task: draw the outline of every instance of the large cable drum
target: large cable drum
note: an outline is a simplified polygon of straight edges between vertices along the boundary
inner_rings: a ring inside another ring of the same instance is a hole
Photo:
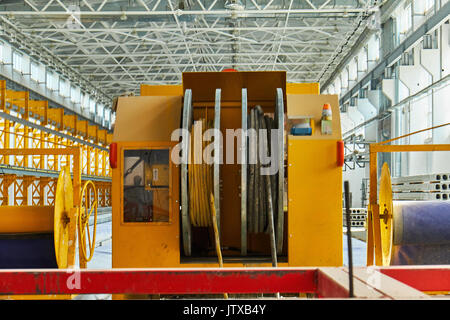
[[[384,164],[381,175],[379,200],[380,206],[380,228],[383,265],[387,266],[392,265],[427,265],[450,264],[450,202],[423,201],[392,201],[392,191],[388,164]]]
[[[246,232],[255,234],[260,233],[268,233],[276,239],[273,244],[271,239],[272,251],[281,254],[283,246],[284,224],[284,209],[283,205],[284,187],[284,105],[282,88],[278,88],[276,94],[275,108],[272,116],[266,115],[260,105],[256,105],[247,115],[247,93],[243,89],[242,100],[242,128],[247,132],[248,140],[244,143],[243,151],[246,155],[246,169],[242,168],[242,176],[241,197],[247,199],[246,206],[242,205],[246,213],[241,216],[247,218],[240,223],[248,225]],[[264,163],[263,158],[269,158],[276,163]],[[274,230],[270,230],[270,224],[273,219]],[[277,169],[271,173],[270,165]],[[244,238],[244,231],[241,236]]]
[[[13,207],[1,206],[0,223],[0,269],[59,268],[66,268],[74,262],[69,253],[69,248],[74,246],[76,221],[72,215],[73,199],[73,188],[69,170],[66,166],[60,173],[58,178],[55,196],[55,207],[47,206],[35,207],[31,206]]]
[[[220,130],[220,112],[221,90],[217,88],[215,94],[214,118],[211,122],[206,119],[200,119],[194,120],[194,112],[192,102],[192,90],[186,89],[184,96],[184,101],[182,113],[182,127],[183,131],[182,142],[181,185],[181,219],[183,250],[185,255],[192,256],[192,244],[193,232],[192,227],[208,227],[212,226],[212,210],[210,202],[210,194],[213,194],[214,200],[214,207],[217,217],[217,223],[219,231],[220,229],[220,165],[219,161],[221,152],[220,138],[214,136],[214,148],[215,152],[212,159],[203,159],[203,155],[207,148],[207,143],[202,139],[207,136],[212,139],[209,135],[211,129],[215,129],[215,133]]]

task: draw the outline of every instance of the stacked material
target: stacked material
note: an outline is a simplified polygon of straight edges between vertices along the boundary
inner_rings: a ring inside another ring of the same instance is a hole
[[[393,199],[396,200],[426,200],[424,201],[442,200],[446,201],[450,199],[450,174],[445,173],[441,174],[422,175],[394,178],[392,180]]]
[[[392,182],[393,200],[419,201],[446,201],[450,200],[450,173],[423,175],[392,178]],[[367,182],[366,189],[366,194],[370,195],[370,186]]]
[[[350,215],[351,227],[354,228],[362,228],[366,226],[367,213],[367,209],[365,208],[352,208],[350,209],[351,213]],[[346,217],[346,210],[344,207],[343,214],[343,224],[345,228],[347,226]]]

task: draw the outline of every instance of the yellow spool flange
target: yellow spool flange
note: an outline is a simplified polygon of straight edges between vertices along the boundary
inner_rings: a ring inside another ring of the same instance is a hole
[[[61,171],[58,178],[55,195],[54,218],[54,242],[56,259],[58,267],[64,269],[68,267],[69,245],[74,245],[74,243],[69,244],[70,238],[70,223],[76,223],[72,208],[73,208],[73,188],[70,173],[68,166],[65,166]]]
[[[381,237],[382,260],[383,266],[389,266],[391,261],[393,250],[392,251],[393,235],[393,217],[394,213],[393,208],[393,204],[392,189],[390,172],[388,164],[385,162],[382,168],[380,183],[379,202],[380,232]]]

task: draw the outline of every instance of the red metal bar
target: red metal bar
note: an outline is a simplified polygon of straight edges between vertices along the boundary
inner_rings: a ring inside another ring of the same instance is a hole
[[[450,266],[402,266],[400,267],[391,267],[379,268],[380,272],[422,292],[450,291]]]
[[[226,269],[124,269],[102,270],[52,270],[48,269],[34,270],[0,270],[0,294],[90,294],[99,293],[122,294],[201,294],[240,293],[311,293],[316,292],[316,268],[293,268],[285,269],[261,268],[257,269],[245,268],[228,268]]]
[[[343,298],[348,297],[347,279],[343,268],[267,268],[181,269],[123,269],[101,270],[67,270],[47,269],[25,270],[0,270],[0,295],[45,294],[94,294],[98,293],[121,294],[205,294],[236,293],[317,293],[319,297],[332,298]],[[397,267],[376,268],[382,273],[418,290],[426,292],[450,291],[450,266],[445,266]],[[361,279],[369,287],[373,287],[369,282]]]

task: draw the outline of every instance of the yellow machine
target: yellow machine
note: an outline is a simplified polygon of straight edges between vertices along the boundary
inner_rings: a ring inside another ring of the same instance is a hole
[[[211,212],[213,205],[216,214],[224,267],[261,266],[337,266],[343,265],[342,248],[342,169],[337,158],[340,151],[341,131],[338,97],[334,95],[319,95],[318,84],[286,84],[286,72],[202,72],[196,73],[183,73],[183,86],[141,86],[142,96],[119,98],[110,157],[112,168],[112,264],[113,268],[186,267],[218,267]],[[275,141],[270,152],[271,164],[276,162],[278,170],[269,174],[256,174],[270,165],[256,161],[256,165],[249,162],[264,142]],[[331,134],[323,134],[321,128],[322,110],[325,103],[332,106]],[[247,135],[251,128],[278,130],[282,135],[258,136],[258,144]],[[308,135],[291,135],[291,129],[306,120],[310,130]],[[207,155],[216,162],[206,163],[198,160]],[[211,135],[209,129],[221,131],[221,136]]]
[[[86,268],[88,262],[92,259],[94,251],[98,204],[96,188],[92,181],[87,181],[82,188],[80,164],[81,150],[76,146],[63,149],[0,149],[0,155],[50,155],[71,156],[73,160],[73,184],[71,179],[70,165],[63,167],[58,177],[55,195],[54,206],[0,206],[0,269],[26,269],[49,268],[74,269],[76,261],[76,253],[77,233],[78,231],[79,263],[80,268]],[[0,299],[70,299],[71,295],[62,295],[38,296],[32,295],[16,296],[1,296]],[[92,236],[89,229],[89,218],[94,213],[94,225]]]

